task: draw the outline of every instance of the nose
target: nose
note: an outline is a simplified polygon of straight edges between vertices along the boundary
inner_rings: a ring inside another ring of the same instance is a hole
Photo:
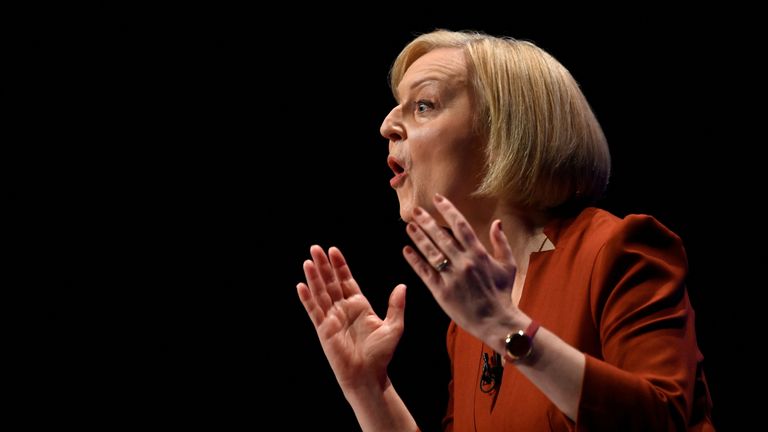
[[[385,118],[380,128],[380,134],[391,142],[401,141],[406,138],[405,130],[402,124],[400,104],[392,109],[388,115]]]

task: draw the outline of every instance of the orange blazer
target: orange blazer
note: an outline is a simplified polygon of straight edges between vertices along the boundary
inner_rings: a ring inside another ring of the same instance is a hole
[[[701,365],[703,358],[697,347],[694,325],[694,315],[685,288],[687,262],[681,239],[650,216],[633,215],[620,219],[603,210],[589,207],[573,218],[552,223],[543,230],[555,246],[553,250],[532,253],[519,308],[587,357],[577,422],[572,422],[549,401],[546,396],[511,364],[505,365],[501,386],[491,394],[480,391],[482,353],[494,354],[492,349],[451,322],[447,334],[447,344],[451,362],[452,376],[447,414],[443,422],[445,431],[655,431],[714,430],[710,418],[711,401]]]

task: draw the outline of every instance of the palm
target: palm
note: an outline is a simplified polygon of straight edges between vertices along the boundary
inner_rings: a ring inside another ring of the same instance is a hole
[[[311,251],[315,262],[305,262],[305,269],[308,285],[300,284],[298,288],[301,299],[316,328],[322,347],[341,385],[353,385],[356,381],[383,376],[403,331],[402,312],[404,297],[400,287],[393,293],[387,318],[383,320],[377,316],[355,282],[340,252],[336,248],[329,251],[330,261],[320,247],[313,247]]]
[[[386,368],[402,332],[387,323],[375,314],[366,298],[360,293],[349,298],[335,303],[317,329],[318,334],[325,353],[333,369],[340,381],[345,381],[365,373],[366,370]]]

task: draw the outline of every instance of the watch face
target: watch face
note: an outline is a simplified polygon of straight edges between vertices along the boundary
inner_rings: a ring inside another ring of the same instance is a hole
[[[531,349],[531,340],[523,331],[519,331],[519,332],[511,334],[506,341],[506,349],[510,355],[517,358],[527,356]]]

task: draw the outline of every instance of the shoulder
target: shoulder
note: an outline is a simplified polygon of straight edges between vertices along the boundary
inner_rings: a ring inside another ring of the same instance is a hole
[[[635,214],[620,218],[606,211],[589,207],[569,220],[564,220],[552,232],[556,237],[554,253],[550,256],[548,269],[567,282],[570,290],[576,292],[570,304],[577,304],[579,300],[587,300],[592,321],[597,328],[606,323],[618,323],[622,318],[644,316],[656,310],[667,308],[671,305],[684,305],[687,270],[687,258],[680,238],[652,216]]]
[[[555,245],[553,263],[559,268],[565,269],[571,274],[579,274],[594,283],[596,278],[601,279],[619,277],[631,269],[640,266],[649,269],[653,267],[683,275],[687,273],[687,260],[681,240],[677,235],[651,216],[635,214],[620,218],[604,210],[593,208],[587,208],[571,218],[561,220],[551,225],[547,234]]]
[[[556,248],[575,249],[597,249],[621,247],[621,245],[636,244],[643,244],[649,247],[664,249],[681,247],[682,243],[678,236],[650,215],[638,214],[631,214],[621,219],[607,211],[596,208],[587,208],[571,219],[560,222],[559,229],[554,229],[556,237],[555,243]]]
[[[679,298],[682,293],[688,269],[686,254],[681,239],[673,232],[650,215],[635,214],[620,218],[602,210],[590,209],[577,216],[571,227],[570,245],[575,251],[576,260],[589,269],[589,284],[595,307],[608,301],[612,298],[631,298],[642,304],[652,298]]]

